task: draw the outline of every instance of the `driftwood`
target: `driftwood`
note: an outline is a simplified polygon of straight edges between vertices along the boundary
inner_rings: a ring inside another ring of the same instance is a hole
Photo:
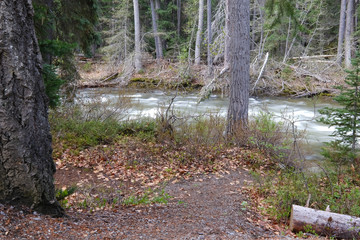
[[[283,64],[286,66],[290,68],[295,71],[297,75],[303,76],[307,76],[312,77],[321,82],[328,83],[332,82],[331,81],[331,80],[325,78],[319,74],[313,73],[305,69],[298,67],[297,67],[293,65]]]
[[[347,215],[335,213],[308,208],[296,205],[292,205],[292,209],[290,221],[290,230],[296,232],[300,231],[305,232],[316,233],[320,235],[330,236],[332,237],[344,239],[360,239],[360,218],[358,218]]]
[[[267,51],[263,65],[260,71],[257,79],[253,87],[252,91],[253,93],[255,89],[258,82],[262,76],[265,69],[265,67],[267,63],[269,55],[269,54]]]
[[[308,56],[294,57],[290,59],[295,60],[301,60],[316,59],[321,59],[319,58],[327,59],[329,58],[336,57],[336,55],[314,55],[312,56]]]
[[[110,81],[116,78],[119,74],[120,73],[115,72],[117,73],[113,73],[105,77],[100,80],[101,82],[105,82]]]
[[[294,96],[292,97],[295,98],[309,98],[323,94],[330,94],[334,92],[334,90],[332,89],[320,89],[322,90],[314,91],[302,92],[297,94]]]

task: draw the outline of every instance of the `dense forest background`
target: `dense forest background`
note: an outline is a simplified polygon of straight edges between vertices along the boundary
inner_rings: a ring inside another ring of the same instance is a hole
[[[219,76],[226,57],[225,49],[226,31],[225,0],[203,1],[186,0],[167,1],[153,0],[149,1],[111,0],[83,0],[79,1],[59,0],[35,0],[33,4],[35,8],[35,25],[45,64],[44,71],[48,94],[52,100],[51,104],[55,106],[58,101],[57,90],[64,83],[67,88],[74,87],[74,80],[79,78],[74,63],[74,54],[83,54],[87,57],[94,57],[99,54],[111,65],[116,67],[125,66],[127,74],[141,71],[141,66],[134,66],[136,59],[141,58],[138,62],[151,58],[156,59],[165,59],[169,62],[181,63],[188,66],[201,65],[208,65],[208,76]],[[258,78],[268,54],[274,74],[269,78],[277,78],[276,74],[280,73],[280,78],[289,77],[289,72],[294,72],[296,76],[312,78],[320,82],[331,82],[325,75],[333,69],[338,69],[339,66],[351,67],[350,58],[354,56],[358,37],[357,27],[358,1],[306,0],[295,1],[283,0],[252,0],[251,5],[251,72],[258,87],[262,87]],[[321,90],[313,90],[289,85],[281,81],[281,91],[286,93],[309,94]],[[187,68],[183,66],[181,75],[186,78],[191,74]],[[139,17],[139,31],[136,32],[135,21],[137,12]],[[300,67],[292,64],[300,60],[308,60]],[[134,53],[137,46],[141,55]]]

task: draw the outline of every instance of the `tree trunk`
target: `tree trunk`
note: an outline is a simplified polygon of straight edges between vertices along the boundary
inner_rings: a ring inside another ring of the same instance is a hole
[[[344,38],[345,34],[346,16],[346,0],[341,0],[341,8],[340,13],[339,30],[338,43],[337,54],[337,58],[336,62],[340,65],[342,61],[343,51]]]
[[[348,0],[347,8],[346,13],[346,20],[345,39],[345,66],[346,68],[350,68],[351,66],[352,50],[353,39],[353,28],[354,24],[353,23],[353,14],[354,0]]]
[[[318,234],[333,237],[344,239],[359,239],[360,218],[353,217],[346,215],[324,211],[303,207],[296,205],[292,205],[292,210],[290,220],[290,230],[295,232],[304,231],[313,231]]]
[[[211,49],[212,39],[212,30],[211,26],[212,22],[212,13],[211,0],[207,0],[207,19],[208,37],[207,55],[208,67],[208,74],[211,78],[213,74],[213,65]]]
[[[155,44],[156,55],[156,59],[158,59],[162,58],[162,54],[160,53],[161,45],[161,40],[159,38],[157,25],[156,16],[155,8],[154,4],[154,0],[150,0],[151,11],[152,19],[152,23],[154,36]]]
[[[181,0],[177,0],[177,35],[180,36],[181,28]]]
[[[202,37],[203,25],[204,5],[204,0],[199,0],[199,11],[198,28],[196,37],[195,52],[195,65],[199,65],[200,64],[201,48]]]
[[[234,133],[238,130],[242,130],[247,127],[248,119],[249,92],[250,70],[250,0],[240,0],[238,1],[226,0],[227,6],[229,22],[228,23],[229,45],[230,53],[229,51],[230,74],[230,101],[228,111],[228,116],[227,135],[230,135]]]
[[[160,8],[160,2],[159,0],[155,0],[155,15],[156,23],[160,22],[159,21],[159,17],[158,10],[160,10],[161,6]],[[159,52],[160,58],[163,58],[163,43],[161,38],[158,34],[158,42],[159,44],[158,49],[159,47]]]
[[[135,58],[134,60],[135,64],[135,68],[136,72],[138,72],[142,70],[142,65],[141,46],[140,27],[139,8],[138,0],[133,0],[134,10],[134,14],[135,40]]]
[[[34,29],[33,20],[34,14],[31,1],[27,0],[2,0],[0,4],[0,124],[0,202],[21,205],[27,205],[40,212],[54,216],[61,216],[65,213],[56,200],[53,179],[55,171],[55,165],[52,158],[51,137],[47,114],[48,108],[44,85],[41,74],[41,67],[42,61]]]
[[[229,11],[228,7],[229,7],[227,3],[225,3],[225,32],[224,30],[225,37],[225,41],[224,58],[224,69],[228,68],[230,64],[230,58],[229,54],[230,52],[229,47],[230,49],[229,33],[229,29],[228,31],[229,25],[229,21],[230,23],[229,16]]]

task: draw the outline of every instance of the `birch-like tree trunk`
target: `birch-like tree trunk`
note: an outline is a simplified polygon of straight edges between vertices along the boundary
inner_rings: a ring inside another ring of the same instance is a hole
[[[226,0],[229,20],[228,24],[229,44],[229,49],[232,49],[229,53],[230,75],[230,100],[227,119],[227,136],[231,135],[246,128],[248,123],[249,88],[250,73],[250,0],[240,0],[236,1],[230,0]]]
[[[352,50],[353,38],[353,32],[354,24],[353,20],[354,14],[354,0],[348,0],[346,12],[346,19],[345,38],[345,50],[344,48],[345,54],[344,53],[345,62],[345,66],[346,68],[350,68],[351,66]]]
[[[346,19],[346,0],[341,0],[341,8],[340,12],[339,29],[338,43],[337,54],[337,58],[336,62],[339,64],[341,64],[343,55],[343,49],[345,33]]]
[[[134,60],[135,64],[135,68],[136,72],[138,72],[142,70],[142,65],[141,46],[140,27],[139,8],[138,0],[133,0],[134,14],[134,18],[135,36],[135,58]]]
[[[0,126],[0,202],[15,205],[27,205],[37,211],[54,216],[61,216],[65,213],[56,200],[53,175],[55,171],[55,165],[52,158],[51,138],[48,120],[48,102],[41,73],[42,60],[35,33],[33,21],[34,13],[31,0],[1,0],[0,5]]]
[[[199,0],[199,13],[198,26],[196,38],[195,49],[195,65],[199,65],[200,64],[201,48],[202,37],[203,25],[204,5],[204,0]]]
[[[212,39],[212,27],[211,29],[212,21],[212,13],[211,0],[207,0],[207,23],[208,37],[207,35],[208,41],[207,52],[208,70],[208,75],[211,77],[213,74],[213,62],[211,49]]]

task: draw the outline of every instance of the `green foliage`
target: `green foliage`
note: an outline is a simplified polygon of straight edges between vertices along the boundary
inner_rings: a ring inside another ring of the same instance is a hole
[[[275,18],[272,24],[271,25],[272,27],[276,25],[281,23],[281,21],[282,17],[286,16],[287,17],[293,18],[296,25],[299,25],[298,21],[296,18],[295,12],[296,10],[295,1],[287,0],[267,0],[265,6],[268,10],[270,15],[274,15],[275,13]]]
[[[59,91],[61,86],[64,82],[62,79],[60,79],[56,73],[56,67],[52,65],[44,64],[42,69],[43,77],[45,85],[45,90],[47,95],[49,99],[49,105],[52,109],[53,108],[59,105],[60,101]]]
[[[273,116],[271,114],[261,111],[255,116],[250,120],[249,124],[248,143],[250,146],[261,150],[277,162],[285,163],[288,160],[292,146],[293,141],[289,128],[285,122],[275,121]]]
[[[45,65],[44,66],[43,75],[47,89],[46,91],[50,100],[50,106],[55,107],[59,102],[59,91],[61,86],[66,83],[66,87],[70,87],[72,82],[79,78],[74,61],[74,49],[80,47],[86,55],[91,55],[90,48],[91,44],[99,44],[99,34],[95,31],[95,27],[98,17],[98,7],[97,0],[82,0],[78,1],[66,0],[34,0],[33,4],[35,12],[34,17],[35,28],[41,51]]]
[[[353,154],[352,159],[356,156],[354,154],[358,151],[356,148],[359,135],[360,125],[360,76],[359,78],[360,70],[360,54],[356,53],[356,58],[352,60],[353,69],[347,71],[348,75],[345,81],[346,85],[337,87],[341,90],[341,93],[333,99],[343,107],[339,108],[328,107],[318,111],[322,114],[326,115],[326,117],[321,117],[319,121],[326,124],[330,126],[335,126],[335,130],[332,135],[341,139],[337,140],[337,144],[332,145],[339,147],[338,151],[342,152],[346,152],[348,149]]]
[[[154,137],[156,126],[155,121],[146,119],[135,121],[119,121],[113,112],[108,112],[106,116],[103,115],[104,113],[97,113],[93,115],[85,114],[79,105],[66,110],[60,108],[51,112],[49,119],[51,127],[52,135],[55,136],[54,142],[63,142],[62,148],[66,149],[67,148],[80,150],[101,144],[106,144],[113,143],[122,136],[129,135],[136,136],[142,139],[149,139]],[[102,118],[97,115],[99,114],[103,117]]]
[[[70,186],[72,187],[68,187],[63,190],[64,189],[57,189],[55,195],[57,200],[61,205],[61,206],[65,208],[68,207],[67,204],[67,200],[65,198],[73,194],[74,194],[77,189],[77,187],[75,186]]]
[[[360,216],[360,189],[357,175],[353,175],[350,171],[342,175],[338,175],[337,173],[330,171],[323,174],[307,174],[306,177],[303,173],[294,171],[282,171],[281,174],[277,174],[273,178],[272,185],[269,185],[269,192],[273,192],[273,194],[269,194],[267,200],[270,205],[269,212],[274,217],[279,220],[287,220],[290,216],[292,204],[295,204],[304,206],[309,198],[309,193],[311,196],[310,207],[317,209],[324,210],[329,205],[332,212],[333,212],[355,216]],[[307,185],[304,184],[304,178],[306,178]]]
[[[152,190],[154,189],[149,188],[142,194],[138,196],[132,195],[122,200],[122,204],[127,206],[128,205],[132,205],[149,204],[158,203],[167,204],[169,199],[172,198],[171,196],[166,193],[165,193],[164,189]]]

